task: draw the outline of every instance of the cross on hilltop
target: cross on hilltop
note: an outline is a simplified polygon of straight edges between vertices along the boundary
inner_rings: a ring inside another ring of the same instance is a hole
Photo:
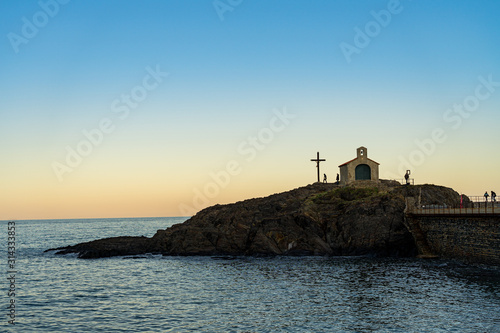
[[[319,154],[319,152],[317,152],[317,157],[316,159],[312,159],[310,160],[317,163],[317,178],[318,184],[320,181],[320,162],[325,161],[327,160],[325,159],[320,159]]]

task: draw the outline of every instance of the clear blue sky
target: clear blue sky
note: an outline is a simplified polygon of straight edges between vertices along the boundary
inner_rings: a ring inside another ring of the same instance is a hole
[[[179,1],[97,1],[59,0],[23,1],[5,0],[0,3],[1,60],[0,65],[0,150],[3,155],[0,176],[2,218],[40,218],[183,215],[189,206],[193,212],[207,205],[237,201],[302,186],[316,180],[313,159],[318,150],[326,160],[321,168],[333,181],[339,165],[355,157],[356,147],[367,146],[370,157],[380,163],[381,178],[402,178],[401,170],[410,168],[417,183],[438,183],[472,195],[500,187],[498,144],[500,117],[500,1],[332,1],[265,1],[261,0]],[[235,174],[213,180],[232,161],[237,163]],[[68,149],[87,153],[69,166]],[[94,134],[95,144],[86,147],[84,131]],[[294,115],[278,126],[276,112]],[[466,103],[470,111],[455,112],[452,106]],[[95,134],[103,120],[109,133]],[[431,133],[438,128],[440,140],[434,140]]]

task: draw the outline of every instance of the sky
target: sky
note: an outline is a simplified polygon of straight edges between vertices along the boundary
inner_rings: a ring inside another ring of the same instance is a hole
[[[500,95],[500,2],[493,0],[478,1],[450,0],[383,0],[295,0],[145,0],[141,1],[55,0],[26,1],[8,0],[0,1],[0,153],[0,219],[30,219],[189,216],[206,207],[260,197],[310,184],[316,181],[316,164],[310,161],[320,151],[321,169],[333,182],[341,164],[356,157],[356,148],[366,146],[369,157],[380,164],[380,179],[401,179],[408,168],[416,184],[430,183],[454,188],[457,192],[476,196],[492,190],[500,191],[499,155]]]

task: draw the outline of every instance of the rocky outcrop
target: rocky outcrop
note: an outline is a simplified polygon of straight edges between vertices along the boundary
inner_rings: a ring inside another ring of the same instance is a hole
[[[57,249],[57,254],[78,253],[80,258],[90,258],[151,253],[160,253],[166,255],[380,255],[385,256],[392,255],[407,256],[417,254],[414,240],[404,223],[405,196],[410,191],[417,191],[422,199],[422,204],[432,204],[436,203],[451,205],[459,200],[459,194],[448,188],[430,185],[405,187],[396,182],[382,181],[377,183],[360,181],[351,186],[341,187],[335,184],[314,184],[264,198],[250,199],[232,204],[212,206],[203,210],[185,222],[157,232],[152,238],[140,237],[120,237],[103,239]]]
[[[61,254],[78,253],[79,257],[88,259],[97,258],[142,254],[148,253],[152,251],[151,244],[151,239],[143,236],[141,237],[133,237],[125,236],[123,237],[115,237],[102,239],[78,244],[73,246],[69,246],[62,248],[45,250],[47,251],[44,252],[56,250],[56,254]]]
[[[393,195],[376,187],[362,188],[348,187],[340,188],[334,185],[317,184],[264,198],[248,200],[234,204],[211,207],[202,211],[183,224],[165,230],[161,230],[152,238],[161,253],[176,254],[237,254],[252,255],[269,254],[292,255],[356,255],[372,253],[394,254],[403,253],[407,254],[413,251],[411,237],[403,225],[404,198],[398,194]]]

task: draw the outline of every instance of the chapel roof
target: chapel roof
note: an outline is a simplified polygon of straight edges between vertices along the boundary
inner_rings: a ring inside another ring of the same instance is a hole
[[[344,164],[339,165],[339,167],[341,167],[345,165],[349,164],[354,161],[358,159],[358,157],[355,158],[349,161],[344,163]],[[378,165],[380,165],[380,163],[374,161],[368,158],[365,159],[368,160]]]

